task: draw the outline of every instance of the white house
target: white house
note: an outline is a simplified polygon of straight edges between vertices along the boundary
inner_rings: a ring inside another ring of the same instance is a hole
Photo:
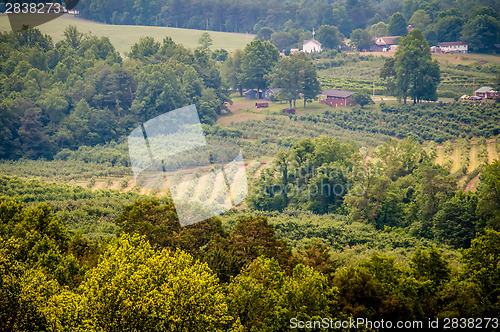
[[[401,37],[399,36],[388,36],[386,37],[380,37],[375,39],[371,47],[371,51],[376,52],[394,52],[396,51],[398,42]]]
[[[302,47],[303,52],[307,53],[311,53],[315,52],[319,53],[322,52],[322,44],[320,43],[316,40],[314,39],[310,39],[312,40],[305,40],[303,43],[303,49]]]
[[[463,53],[467,53],[468,51],[468,44],[464,42],[460,41],[458,42],[446,42],[438,43],[441,52],[448,53],[448,52]]]

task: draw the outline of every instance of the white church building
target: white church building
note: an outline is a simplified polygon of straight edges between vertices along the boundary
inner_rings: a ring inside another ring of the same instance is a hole
[[[312,37],[314,37],[310,40],[305,40],[303,43],[302,51],[306,53],[311,53],[315,52],[319,53],[322,52],[322,44],[316,40],[315,39],[316,32],[315,31],[313,27]]]
[[[313,39],[311,40],[305,40],[303,43],[303,49],[302,47],[303,52],[308,53],[318,52],[318,53],[322,52],[322,44],[317,41],[318,40]]]

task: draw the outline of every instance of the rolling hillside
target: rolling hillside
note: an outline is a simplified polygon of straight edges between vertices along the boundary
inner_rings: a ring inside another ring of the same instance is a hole
[[[110,25],[98,23],[81,19],[69,15],[65,15],[56,19],[36,27],[44,33],[49,34],[56,43],[62,39],[64,29],[70,25],[75,25],[81,31],[85,33],[90,32],[95,35],[108,37],[117,50],[123,54],[129,51],[131,46],[138,41],[140,37],[149,36],[153,37],[158,41],[162,41],[166,36],[170,36],[174,41],[192,49],[197,47],[199,38],[204,31],[200,30],[195,30],[164,27],[136,26],[114,25]],[[253,40],[254,36],[249,34],[245,34],[218,32],[209,31],[213,41],[212,49],[218,49],[223,48],[230,52],[239,49],[243,49],[247,43]],[[0,31],[10,31],[11,29],[8,17],[5,14],[0,17]]]

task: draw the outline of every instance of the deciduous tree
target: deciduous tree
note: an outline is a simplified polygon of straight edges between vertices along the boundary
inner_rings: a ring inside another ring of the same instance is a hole
[[[402,13],[398,12],[395,12],[391,17],[388,26],[388,34],[391,36],[406,36],[407,32],[407,22],[405,17]]]
[[[318,39],[326,49],[337,50],[339,46],[343,45],[343,37],[339,30],[336,26],[322,25],[318,32]]]
[[[402,38],[395,55],[395,60],[394,67],[396,74],[396,86],[398,90],[398,96],[403,99],[405,104],[408,97],[411,97],[415,103],[425,100],[437,100],[436,92],[438,84],[440,80],[440,71],[438,61],[432,59],[429,46],[425,38],[419,29],[415,29],[406,37]]]
[[[241,60],[241,73],[238,78],[243,86],[249,88],[256,88],[258,92],[266,87],[268,82],[265,76],[270,73],[279,59],[279,54],[278,50],[274,45],[267,41],[255,40],[248,44],[243,52]]]
[[[372,40],[369,32],[363,29],[356,29],[351,33],[350,40],[350,47],[359,51],[365,50],[369,50],[372,42]]]

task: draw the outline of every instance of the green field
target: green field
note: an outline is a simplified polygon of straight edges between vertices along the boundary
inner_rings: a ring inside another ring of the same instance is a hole
[[[184,45],[187,48],[193,49],[197,47],[199,38],[204,31],[166,27],[135,26],[115,25],[110,25],[98,23],[81,19],[69,15],[65,15],[54,20],[38,26],[43,33],[51,36],[56,43],[62,39],[65,28],[70,25],[74,25],[82,32],[86,33],[90,32],[95,35],[108,37],[117,50],[123,54],[131,50],[129,48],[141,38],[139,37],[150,36],[161,42],[164,38],[168,36],[172,38],[174,42]],[[209,31],[210,35],[213,40],[213,49],[218,49],[222,48],[232,52],[238,49],[243,49],[254,37],[254,35],[233,33],[217,32]],[[0,17],[0,31],[11,31],[10,22],[5,14]]]

